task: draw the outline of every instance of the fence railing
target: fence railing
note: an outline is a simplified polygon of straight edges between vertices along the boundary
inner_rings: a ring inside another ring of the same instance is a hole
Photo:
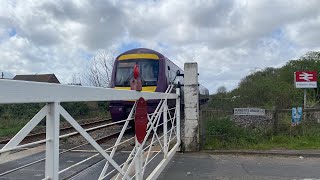
[[[143,179],[147,168],[151,161],[158,159],[158,164],[146,179],[153,179],[158,176],[180,146],[180,90],[176,89],[177,94],[171,94],[173,86],[169,86],[165,93],[154,93],[111,89],[107,88],[85,87],[66,85],[43,83],[6,80],[0,80],[0,104],[31,103],[47,103],[0,151],[0,158],[2,159],[9,155],[11,151],[18,149],[36,145],[46,143],[45,158],[35,161],[34,164],[45,160],[45,172],[44,179],[59,179],[59,175],[66,173],[71,169],[80,164],[85,163],[90,159],[99,155],[102,155],[106,162],[98,179],[133,179]],[[142,97],[146,100],[155,99],[161,100],[154,113],[148,115],[148,126],[145,139],[141,144],[136,141],[135,146],[128,156],[127,160],[120,164],[113,159],[118,147],[132,140],[135,140],[135,137],[123,139],[125,132],[133,118],[135,108],[132,109],[127,119],[117,122],[119,124],[123,124],[120,134],[112,147],[104,149],[96,142],[60,104],[62,102],[94,101],[131,100],[136,100]],[[79,146],[60,152],[59,151],[59,139],[68,136],[59,134],[60,115],[68,122],[87,140],[87,144],[91,144],[98,153],[84,160],[64,169],[59,169],[59,156],[63,153],[71,151]],[[46,118],[46,138],[42,140],[21,145],[19,145],[22,141],[37,125],[43,118]],[[168,99],[175,99],[175,106],[168,106]],[[16,168],[0,174],[1,176],[20,169]],[[22,165],[22,168],[33,164]],[[162,158],[158,158],[162,153]]]

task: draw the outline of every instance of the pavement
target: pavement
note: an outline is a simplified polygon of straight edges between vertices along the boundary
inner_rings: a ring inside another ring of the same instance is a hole
[[[92,156],[98,153],[89,146],[90,145],[82,147],[81,150],[71,151],[60,155],[59,162],[59,167],[60,171],[77,163],[78,163],[87,158],[92,157],[89,161],[80,165],[63,172],[59,175],[59,179],[72,179],[77,180],[98,179],[101,172],[107,161],[100,155],[93,157]],[[0,180],[22,180],[26,179],[39,180],[45,178],[45,161],[42,161],[9,173],[12,170],[16,168],[45,158],[45,151],[39,152],[38,153],[38,149],[29,149],[26,153],[22,150],[16,153],[10,155],[4,161],[0,158]],[[123,163],[127,158],[131,151],[127,151],[124,147],[123,149],[115,154],[113,159],[119,164]],[[149,164],[145,171],[147,177],[157,165],[162,160],[163,154],[160,153],[153,161]],[[111,166],[106,173],[107,174],[113,169]],[[112,177],[116,175],[116,173],[112,173],[109,177]],[[63,149],[69,149],[70,147],[65,146]],[[102,148],[106,149],[107,145]],[[61,148],[60,151],[64,151]],[[24,155],[28,153],[28,156]],[[129,173],[132,174],[133,172]]]
[[[161,174],[158,179],[163,180],[174,180],[178,179],[189,180],[194,180],[199,179],[203,180],[210,179],[225,180],[234,179],[247,179],[251,180],[270,179],[320,179],[320,167],[319,158],[314,157],[290,156],[286,157],[282,156],[262,156],[252,155],[216,154],[201,152],[199,153],[177,153]]]
[[[205,151],[193,153],[176,153],[159,177],[160,180],[181,179],[187,180],[200,179],[290,179],[320,179],[320,150],[305,150],[301,151],[293,150],[246,151],[241,150],[225,150],[223,151]],[[61,174],[59,178],[64,179],[97,179],[105,163],[101,156],[98,156],[93,158],[88,162]],[[6,175],[0,176],[0,180],[27,179],[40,179],[44,178],[44,161]],[[29,163],[45,157],[44,152],[36,152],[28,156],[22,156],[11,161],[7,162],[0,162],[0,174],[21,165]],[[61,155],[60,160],[60,170],[65,168],[95,154],[89,148],[81,152],[76,151]],[[116,154],[115,162],[123,162],[128,155],[128,151],[122,151]],[[150,169],[147,169],[145,177],[148,175],[161,159],[163,155],[159,154],[159,158],[155,158],[156,162],[151,164]]]

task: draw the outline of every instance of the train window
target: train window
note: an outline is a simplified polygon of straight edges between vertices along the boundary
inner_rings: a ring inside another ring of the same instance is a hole
[[[142,84],[145,85],[155,85],[157,84],[159,68],[159,62],[157,61],[152,60],[150,61],[141,61],[140,64],[141,73],[141,77],[143,81]]]
[[[158,76],[159,70],[159,61],[151,60],[144,60],[138,59],[140,60],[136,60],[120,61],[118,63],[116,73],[116,80],[115,85],[118,86],[130,86],[130,81],[133,77],[133,68],[135,64],[139,64],[140,76],[142,80],[142,85],[145,86],[152,86],[157,85]]]
[[[116,74],[116,80],[115,85],[118,86],[123,86],[130,85],[130,80],[133,73],[133,68],[136,63],[134,62],[122,62],[118,64]]]
[[[159,62],[157,61],[146,61],[141,63],[141,76],[146,83],[154,82],[158,80],[159,64]]]

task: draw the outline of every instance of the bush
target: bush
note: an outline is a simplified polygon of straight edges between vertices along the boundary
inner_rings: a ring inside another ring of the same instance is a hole
[[[29,119],[33,117],[44,105],[44,103],[32,103],[28,104],[12,104],[0,105],[0,119]]]
[[[71,116],[76,118],[79,117],[87,117],[89,114],[89,107],[87,103],[83,102],[69,102],[67,103],[61,103],[61,106],[65,108],[65,109]]]
[[[254,129],[244,128],[236,126],[234,122],[230,120],[230,118],[223,117],[219,117],[215,116],[215,117],[209,120],[207,125],[205,149],[273,149],[320,149],[320,144],[319,140],[320,136],[320,124],[316,123],[310,123],[302,122],[299,126],[291,127],[288,117],[284,116],[280,118],[279,129],[282,131],[273,137],[271,129]]]
[[[109,107],[110,103],[105,101],[103,101],[99,102],[101,101],[97,102],[98,104],[99,111],[104,112],[109,111]]]
[[[3,136],[13,135],[17,133],[25,124],[29,122],[32,117],[36,115],[41,109],[41,108],[45,106],[45,103],[30,103],[28,104],[10,104],[0,105],[0,137]],[[109,102],[70,102],[66,103],[60,103],[67,111],[73,117],[82,119],[95,117],[104,118],[108,118],[109,116],[108,110],[109,106]],[[45,121],[40,121],[39,127],[45,125]],[[65,118],[61,118],[62,122]]]
[[[258,133],[260,132],[256,132],[253,130],[247,129],[236,126],[234,122],[229,119],[231,118],[225,117],[221,118],[218,118],[210,120],[207,126],[207,134],[209,141],[210,142],[206,145],[212,144],[215,146],[214,148],[232,148],[248,146],[256,144],[261,140],[261,135],[263,135]],[[212,145],[211,148],[213,148],[214,147]]]

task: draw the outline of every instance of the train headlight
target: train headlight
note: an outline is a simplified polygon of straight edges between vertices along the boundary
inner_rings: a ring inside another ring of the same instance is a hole
[[[123,111],[123,108],[119,108],[119,111]]]

